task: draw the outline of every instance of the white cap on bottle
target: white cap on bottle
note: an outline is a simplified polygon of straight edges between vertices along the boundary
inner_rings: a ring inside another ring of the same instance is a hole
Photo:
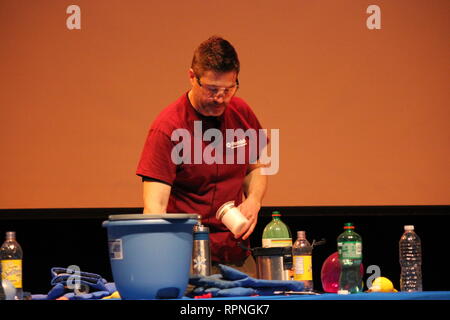
[[[405,231],[414,231],[414,225],[405,225],[404,228]]]

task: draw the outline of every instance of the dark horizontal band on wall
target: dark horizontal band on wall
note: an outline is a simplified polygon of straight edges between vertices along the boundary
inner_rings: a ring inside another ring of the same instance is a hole
[[[450,216],[450,205],[429,205],[425,206],[299,206],[261,207],[260,216],[270,216],[273,211],[280,211],[283,215],[294,216],[403,216],[407,215],[422,216]],[[0,220],[57,219],[108,219],[108,215],[125,214],[135,214],[143,212],[143,208],[136,207],[130,208],[56,208],[10,209],[0,209]]]

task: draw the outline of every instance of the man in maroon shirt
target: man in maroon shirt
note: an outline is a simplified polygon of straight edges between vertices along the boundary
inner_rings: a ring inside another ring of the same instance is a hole
[[[173,213],[199,213],[202,217],[202,223],[210,228],[210,241],[213,264],[222,263],[235,267],[253,276],[255,275],[255,264],[248,252],[239,247],[239,242],[249,248],[249,237],[254,230],[267,185],[267,176],[261,173],[262,166],[258,161],[260,150],[265,144],[265,135],[261,141],[262,130],[260,123],[248,105],[235,95],[239,85],[238,77],[240,66],[237,54],[233,46],[226,40],[214,36],[203,42],[195,51],[189,75],[192,88],[160,113],[151,126],[141,157],[136,174],[143,178],[144,214]],[[234,201],[249,222],[239,234],[233,235],[215,216],[218,208],[227,201]]]

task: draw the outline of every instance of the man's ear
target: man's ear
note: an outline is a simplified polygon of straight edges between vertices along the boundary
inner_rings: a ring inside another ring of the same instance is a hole
[[[190,68],[188,72],[189,78],[192,85],[193,85],[195,80],[196,76],[192,68]]]

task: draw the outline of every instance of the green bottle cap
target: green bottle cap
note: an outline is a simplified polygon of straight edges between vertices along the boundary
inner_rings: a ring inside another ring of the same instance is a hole
[[[280,217],[281,215],[282,214],[278,211],[273,211],[272,214],[272,216],[276,216]]]
[[[344,225],[344,229],[354,229],[353,223],[347,222],[349,223],[345,223]]]

